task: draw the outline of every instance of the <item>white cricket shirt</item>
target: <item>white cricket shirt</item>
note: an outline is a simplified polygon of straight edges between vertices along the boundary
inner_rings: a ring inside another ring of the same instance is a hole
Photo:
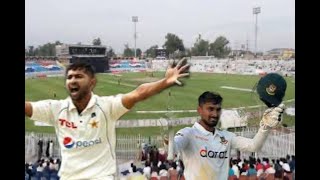
[[[268,131],[260,128],[256,136],[252,139],[236,136],[234,133],[223,130],[223,131],[216,129],[214,133],[205,130],[197,121],[192,127],[187,127],[180,130],[175,134],[174,140],[175,148],[174,146],[175,153],[180,153],[183,162],[185,167],[184,172],[185,179],[190,180],[224,180],[228,179],[229,164],[231,148],[239,149],[241,151],[249,151],[253,152],[260,149],[268,135]]]
[[[54,126],[61,150],[62,162],[59,174],[61,180],[92,179],[114,179],[116,171],[116,165],[115,148],[116,142],[115,123],[122,115],[128,111],[122,104],[122,94],[115,96],[106,96],[100,97],[92,93],[91,98],[86,108],[79,114],[70,97],[64,100],[46,100],[30,103],[32,104],[33,112],[31,119],[49,124]]]

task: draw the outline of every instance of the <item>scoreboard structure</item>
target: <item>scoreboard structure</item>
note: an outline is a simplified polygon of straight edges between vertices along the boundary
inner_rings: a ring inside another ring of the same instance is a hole
[[[160,57],[164,58],[167,58],[168,56],[167,50],[162,48],[157,48],[156,51],[156,57],[158,58],[162,58]]]
[[[106,47],[104,46],[83,45],[78,45],[64,44],[62,45],[57,45],[56,48],[56,55],[58,59],[64,61],[68,63],[83,62],[87,62],[91,64],[95,69],[97,73],[109,72],[109,66],[108,59],[106,55]]]

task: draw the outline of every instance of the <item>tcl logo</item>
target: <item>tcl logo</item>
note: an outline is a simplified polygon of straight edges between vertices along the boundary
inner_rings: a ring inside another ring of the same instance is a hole
[[[68,120],[63,119],[59,119],[60,123],[61,126],[65,126],[72,129],[76,129],[77,127],[73,122],[69,122]]]

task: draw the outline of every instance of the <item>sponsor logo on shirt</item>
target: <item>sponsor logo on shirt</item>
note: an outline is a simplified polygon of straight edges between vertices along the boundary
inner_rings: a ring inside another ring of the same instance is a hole
[[[198,139],[205,141],[209,141],[209,139],[207,138],[195,135],[195,138]]]
[[[63,119],[59,119],[60,124],[63,128],[64,126],[67,127],[71,129],[77,129],[77,126],[73,123],[75,122],[71,122],[67,120]]]
[[[74,140],[70,137],[65,137],[63,140],[63,145],[67,148],[69,149],[74,148],[88,147],[98,144],[102,143],[101,138],[95,139],[97,140],[93,140],[77,141]]]
[[[227,155],[227,151],[218,152],[216,151],[208,150],[206,146],[205,147],[205,148],[200,150],[200,155],[201,157],[216,158],[225,159],[223,158],[228,158]]]
[[[72,138],[68,137],[65,137],[63,141],[64,146],[67,148],[72,148],[74,145],[74,140],[73,142]]]

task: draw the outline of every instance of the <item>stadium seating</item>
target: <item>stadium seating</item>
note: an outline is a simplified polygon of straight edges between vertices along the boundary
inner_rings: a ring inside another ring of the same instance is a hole
[[[32,62],[27,62],[25,65],[25,73],[35,72],[39,72],[56,71],[60,71],[63,69],[60,67],[53,61],[52,64],[45,64],[41,63],[43,64],[33,61],[34,62],[30,61]]]

